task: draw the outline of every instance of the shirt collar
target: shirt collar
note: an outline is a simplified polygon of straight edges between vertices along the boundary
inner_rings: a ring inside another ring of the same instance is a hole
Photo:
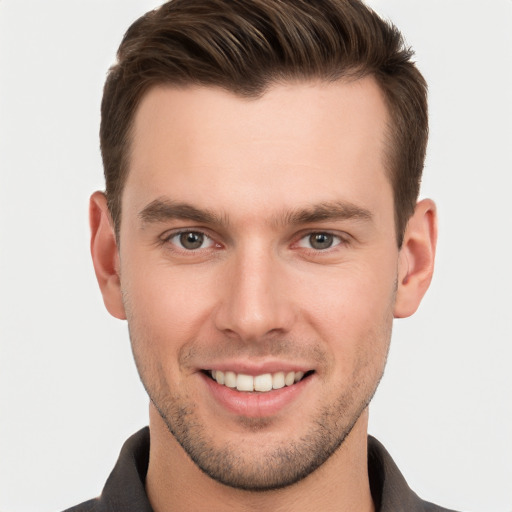
[[[122,449],[117,463],[107,481],[101,496],[95,502],[97,512],[120,510],[127,512],[153,512],[145,491],[145,481],[149,459],[149,449],[150,441],[149,428],[145,427],[127,440]],[[411,490],[391,457],[381,443],[371,436],[368,436],[368,468],[370,485],[377,512],[451,512],[423,501]]]

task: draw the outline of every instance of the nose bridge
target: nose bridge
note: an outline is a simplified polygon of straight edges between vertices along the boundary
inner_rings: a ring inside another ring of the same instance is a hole
[[[239,249],[229,261],[227,276],[228,281],[223,289],[216,318],[217,328],[245,340],[255,340],[273,332],[290,330],[293,319],[293,307],[286,293],[282,264],[277,254],[269,247],[256,241]]]

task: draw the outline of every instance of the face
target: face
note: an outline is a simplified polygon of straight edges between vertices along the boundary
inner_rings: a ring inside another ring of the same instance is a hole
[[[120,236],[120,287],[137,366],[152,403],[174,437],[200,468],[215,479],[233,487],[262,490],[286,486],[306,476],[333,455],[364,412],[383,373],[390,338],[399,256],[394,228],[393,193],[384,168],[384,146],[387,112],[378,86],[369,78],[352,82],[287,84],[274,86],[259,99],[244,99],[216,88],[153,88],[144,98],[136,114],[129,174],[123,194]]]

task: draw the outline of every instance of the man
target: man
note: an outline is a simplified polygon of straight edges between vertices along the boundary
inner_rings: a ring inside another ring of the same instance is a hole
[[[385,368],[393,318],[413,315],[431,281],[436,241],[436,210],[430,199],[416,204],[427,139],[426,85],[397,31],[356,0],[293,1],[261,0],[175,0],[137,20],[127,32],[105,86],[102,108],[101,143],[107,190],[91,196],[92,259],[106,307],[113,316],[127,320],[137,369],[151,400],[150,426],[128,440],[101,496],[72,510],[263,510],[382,511],[445,510],[420,500],[410,489],[382,445],[367,436],[368,406]]]

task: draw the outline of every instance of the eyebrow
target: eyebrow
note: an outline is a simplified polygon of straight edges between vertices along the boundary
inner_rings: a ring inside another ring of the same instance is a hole
[[[211,224],[225,224],[227,219],[207,209],[199,209],[187,203],[176,202],[166,198],[160,198],[154,200],[141,210],[138,215],[143,224],[163,222],[175,219],[185,219],[200,223]]]
[[[370,210],[366,209],[345,201],[334,201],[332,202],[324,202],[310,206],[311,207],[302,208],[286,213],[282,219],[276,219],[278,224],[292,224],[290,225],[307,224],[324,221],[347,220],[355,219],[353,220],[372,221],[373,216]]]
[[[276,226],[309,224],[317,222],[355,219],[353,220],[372,221],[374,217],[369,210],[345,201],[329,201],[284,212],[273,217],[270,222]],[[203,224],[216,225],[227,225],[229,221],[228,217],[210,210],[197,208],[187,203],[174,201],[167,198],[157,198],[140,211],[138,215],[143,224],[158,223],[175,219],[188,220]]]

